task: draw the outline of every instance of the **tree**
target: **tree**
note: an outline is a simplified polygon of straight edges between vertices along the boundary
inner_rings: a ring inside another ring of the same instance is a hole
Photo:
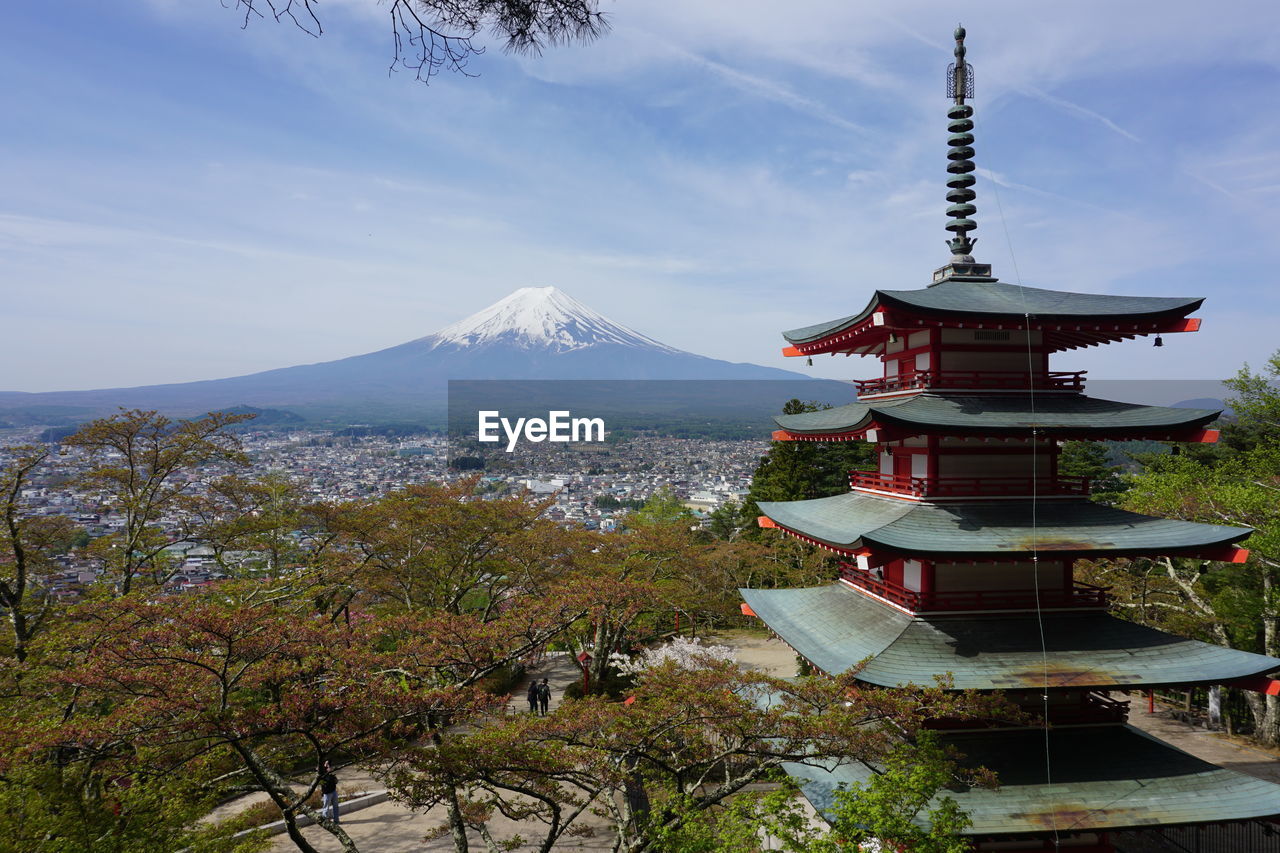
[[[177,774],[242,791],[265,791],[283,816],[289,836],[303,853],[314,853],[296,825],[300,813],[312,817],[352,853],[357,849],[339,825],[318,814],[306,801],[318,788],[322,763],[342,756],[373,761],[417,734],[437,735],[442,729],[492,713],[506,700],[483,690],[483,678],[547,641],[583,612],[569,590],[546,602],[529,602],[490,621],[448,613],[380,618],[359,614],[348,624],[315,616],[302,602],[263,593],[261,583],[225,584],[210,595],[169,596],[146,602],[134,596],[93,603],[81,608],[76,632],[65,640],[68,648],[87,652],[47,676],[50,691],[61,697],[62,724],[35,715],[13,729],[8,747],[38,767],[52,753],[108,776],[141,771],[157,778]],[[305,775],[301,785],[291,781],[299,770]]]
[[[1121,475],[1119,466],[1110,464],[1107,446],[1101,442],[1079,441],[1068,441],[1063,444],[1058,464],[1058,472],[1063,476],[1088,478],[1091,483],[1091,497],[1094,501],[1112,505],[1118,502],[1128,487]]]
[[[454,613],[478,608],[487,619],[515,589],[535,586],[553,573],[557,542],[566,542],[562,529],[540,517],[551,501],[531,503],[522,496],[478,500],[472,496],[477,480],[473,478],[446,484],[411,485],[370,501],[348,503],[332,510],[329,526],[342,534],[342,543],[361,558],[360,576],[367,592],[393,608],[422,611],[443,610]]]
[[[278,472],[269,472],[252,480],[233,473],[210,482],[207,490],[184,501],[181,507],[191,517],[191,534],[213,549],[214,558],[225,573],[230,575],[253,574],[277,574],[286,569],[312,564],[337,535],[319,528],[319,521],[302,488]],[[246,555],[232,562],[232,553]]]
[[[1250,552],[1249,562],[1243,566],[1192,559],[1163,557],[1153,561],[1139,560],[1111,570],[1107,574],[1155,571],[1162,585],[1146,589],[1142,601],[1121,601],[1122,608],[1141,614],[1172,609],[1181,623],[1219,644],[1280,657],[1280,500],[1280,473],[1269,460],[1271,449],[1262,444],[1250,452],[1211,467],[1190,458],[1170,456],[1153,463],[1147,471],[1135,477],[1125,508],[1194,521],[1252,527],[1256,531],[1242,543]],[[1246,692],[1255,721],[1255,736],[1266,744],[1280,743],[1280,699]]]
[[[736,501],[727,501],[710,513],[709,518],[708,530],[715,538],[726,541],[731,540],[737,535],[740,530],[742,511],[740,504]]]
[[[391,20],[394,48],[391,70],[401,68],[414,72],[416,79],[426,82],[442,69],[466,74],[470,58],[485,51],[475,40],[485,30],[506,41],[503,48],[509,52],[538,54],[544,46],[593,40],[609,28],[595,0],[396,0],[390,0],[385,6]],[[236,0],[234,8],[243,12],[245,27],[255,18],[270,17],[277,21],[286,19],[316,38],[324,32],[318,13],[319,0]]]
[[[1262,447],[1274,452],[1280,441],[1280,388],[1276,387],[1280,379],[1280,350],[1269,358],[1262,372],[1254,373],[1246,363],[1234,377],[1224,382],[1236,395],[1226,402],[1234,410],[1235,418],[1224,425],[1223,442],[1230,451],[1247,452]]]
[[[270,846],[270,838],[256,832],[234,839],[225,828],[200,822],[217,804],[217,793],[204,785],[205,772],[157,776],[145,771],[126,770],[106,774],[84,761],[30,763],[5,767],[0,785],[0,850],[4,853],[151,853],[158,850],[183,850],[192,853],[258,853]]]
[[[0,650],[20,662],[25,661],[33,638],[43,629],[55,603],[45,576],[59,568],[52,557],[70,547],[76,532],[74,525],[63,516],[33,516],[26,511],[22,495],[31,482],[32,476],[47,460],[48,450],[42,447],[22,446],[10,450],[12,456],[0,473],[0,510],[3,514],[3,526],[0,530],[0,602],[11,630],[7,642],[0,646]]]
[[[890,691],[854,689],[851,678],[774,679],[707,656],[693,666],[669,656],[644,672],[626,703],[595,697],[564,703],[548,718],[514,714],[477,730],[459,733],[451,748],[408,757],[390,780],[399,797],[417,807],[442,802],[437,780],[448,776],[462,793],[459,808],[479,831],[494,813],[540,818],[547,831],[536,843],[545,852],[572,829],[573,821],[591,806],[612,821],[615,851],[692,850],[685,829],[708,815],[720,815],[752,782],[773,777],[785,763],[820,763],[837,757],[893,765],[903,733],[917,735],[928,717],[988,717],[1004,713],[1001,701],[932,687]],[[910,777],[901,789],[914,791],[938,776]],[[485,837],[491,851],[515,840]]]
[[[1236,421],[1226,429],[1226,448],[1215,456],[1144,455],[1145,470],[1134,476],[1121,506],[1127,509],[1200,522],[1252,527],[1255,532],[1242,543],[1251,553],[1246,565],[1170,557],[1085,564],[1086,578],[1112,586],[1116,609],[1129,618],[1227,646],[1280,657],[1280,489],[1280,394],[1273,382],[1280,374],[1280,352],[1269,360],[1266,375],[1253,374],[1246,365],[1229,384],[1238,394],[1228,402],[1236,411]],[[1254,719],[1255,737],[1267,744],[1280,744],[1280,697],[1245,693]]]
[[[834,791],[830,808],[823,816],[830,826],[820,827],[800,802],[797,787],[791,779],[783,779],[777,791],[740,797],[718,812],[704,813],[676,828],[666,840],[666,848],[691,853],[730,851],[756,853],[762,849],[762,835],[772,840],[768,848],[798,853],[835,853],[853,850],[909,850],[915,853],[964,853],[972,849],[971,842],[960,833],[972,823],[954,800],[941,792],[958,784],[994,787],[995,780],[988,771],[962,771],[950,753],[939,744],[935,731],[920,731],[913,742],[900,742],[872,766],[871,781]]]
[[[128,595],[140,576],[159,587],[172,576],[173,568],[163,556],[171,540],[159,523],[163,516],[179,507],[180,499],[192,492],[203,474],[213,480],[212,467],[246,464],[237,439],[228,432],[228,427],[254,417],[250,414],[213,413],[198,419],[174,421],[154,411],[122,411],[115,415],[88,423],[62,443],[87,454],[91,465],[81,478],[82,486],[99,490],[110,508],[124,517],[121,529],[94,540],[92,550],[103,559],[120,595]]]
[[[664,486],[653,494],[637,511],[628,517],[627,524],[634,526],[648,526],[681,522],[688,524],[694,517],[691,511],[684,505],[684,501],[668,486]]]
[[[832,496],[849,490],[849,471],[857,469],[866,469],[874,466],[874,445],[858,441],[832,442],[774,441],[756,469],[748,496],[742,504],[741,521],[742,534],[751,538],[762,538],[756,522],[759,514],[758,501],[790,501]],[[793,399],[784,404],[783,414],[791,415],[831,408],[829,404]]]

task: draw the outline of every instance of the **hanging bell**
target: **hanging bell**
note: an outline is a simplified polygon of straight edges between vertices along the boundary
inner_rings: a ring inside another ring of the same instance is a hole
[[[807,366],[812,367],[813,365],[812,359],[811,357],[807,357],[806,362]]]
[[[1153,343],[1153,346],[1158,347],[1164,347],[1163,341],[1161,336],[1157,335]]]

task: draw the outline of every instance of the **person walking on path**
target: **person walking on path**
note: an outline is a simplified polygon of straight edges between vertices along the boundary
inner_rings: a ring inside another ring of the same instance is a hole
[[[326,760],[321,771],[320,776],[322,799],[322,815],[326,816],[336,824],[340,823],[339,816],[338,796],[337,792],[338,780],[336,775],[333,771],[330,762]]]
[[[547,678],[544,677],[537,686],[538,696],[538,700],[541,715],[545,716],[547,714],[551,695],[551,690]]]
[[[538,714],[541,691],[540,693],[540,686],[536,678],[531,680],[528,689],[527,698],[531,714]]]

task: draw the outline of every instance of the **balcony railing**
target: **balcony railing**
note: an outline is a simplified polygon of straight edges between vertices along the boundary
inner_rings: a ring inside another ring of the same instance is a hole
[[[881,491],[921,498],[966,497],[977,496],[990,497],[1069,496],[1088,496],[1092,482],[1086,477],[1060,476],[1053,478],[1008,477],[942,477],[938,478],[907,476],[856,470],[850,472],[850,486],[854,489]]]
[[[1107,589],[1079,582],[1066,589],[1045,590],[1013,589],[925,592],[915,591],[874,577],[851,566],[844,566],[840,573],[844,580],[912,612],[943,611],[971,611],[1033,609],[1037,607],[1050,609],[1071,608],[1102,608],[1108,605]]]
[[[858,397],[929,388],[995,390],[1020,390],[1031,389],[1053,391],[1083,391],[1085,371],[1071,372],[1054,372],[1031,374],[972,371],[925,370],[897,376],[890,376],[854,382]]]

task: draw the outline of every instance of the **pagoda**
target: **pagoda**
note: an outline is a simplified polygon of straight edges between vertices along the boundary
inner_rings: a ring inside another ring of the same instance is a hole
[[[1037,722],[1019,727],[936,726],[970,763],[996,770],[1002,787],[948,792],[971,817],[974,849],[1113,851],[1115,831],[1228,822],[1280,815],[1280,786],[1208,764],[1126,725],[1129,704],[1112,693],[1222,684],[1274,692],[1278,684],[1263,676],[1280,668],[1280,660],[1178,637],[1109,616],[1107,591],[1072,578],[1076,559],[1171,556],[1243,563],[1248,553],[1237,546],[1252,530],[1151,517],[1091,502],[1089,482],[1058,470],[1063,440],[1215,441],[1215,410],[1136,405],[1087,397],[1083,373],[1050,370],[1051,354],[1141,337],[1196,331],[1201,298],[1120,296],[1052,291],[999,282],[974,256],[973,79],[961,27],[955,31],[955,61],[948,71],[948,261],[921,290],[875,290],[865,308],[849,316],[784,333],[787,356],[874,355],[884,364],[881,377],[857,382],[857,403],[776,418],[775,441],[870,441],[876,448],[877,470],[851,472],[849,493],[820,499],[760,504],[760,524],[839,555],[839,579],[818,588],[742,591],[745,607],[814,667],[831,675],[853,671],[858,682],[884,688],[931,683],[945,673],[956,690],[1002,691]],[[854,762],[826,770],[799,765],[789,768],[819,812],[839,785],[868,780],[873,770]]]

